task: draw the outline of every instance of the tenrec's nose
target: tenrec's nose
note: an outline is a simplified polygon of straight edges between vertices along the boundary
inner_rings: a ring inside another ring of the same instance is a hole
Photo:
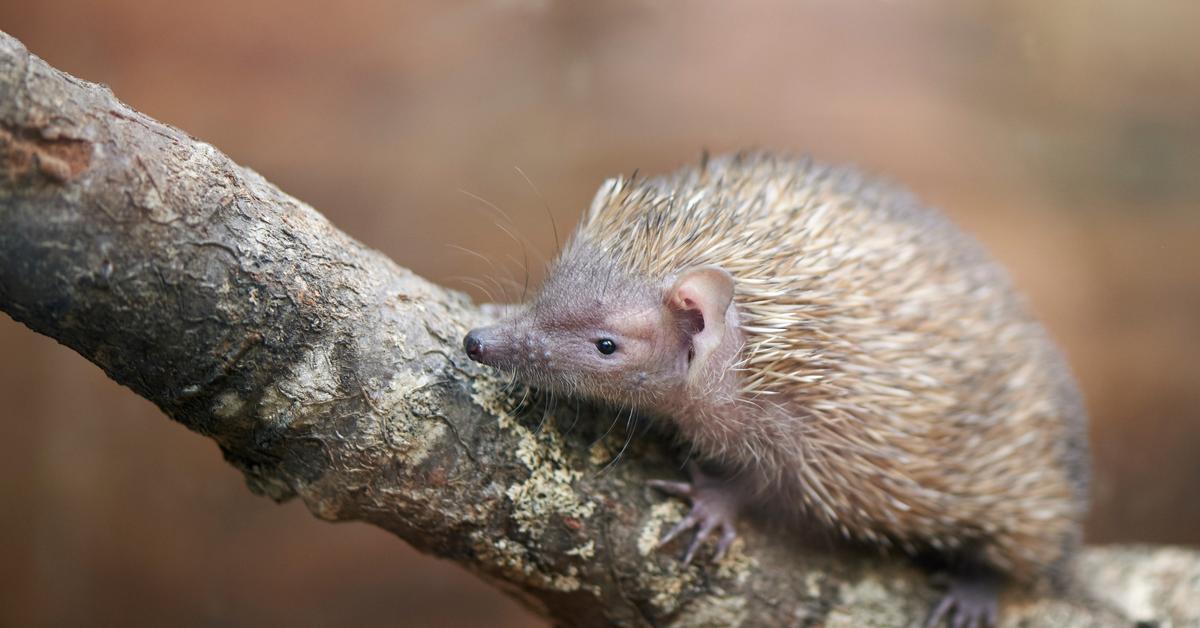
[[[463,345],[466,352],[471,359],[478,362],[481,361],[485,348],[483,342],[478,336],[475,331],[471,331],[464,337]]]

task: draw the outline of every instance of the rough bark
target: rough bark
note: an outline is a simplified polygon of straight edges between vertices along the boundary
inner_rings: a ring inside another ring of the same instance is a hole
[[[645,488],[645,478],[679,475],[669,453],[645,434],[634,439],[620,464],[606,466],[626,442],[623,424],[607,434],[613,412],[576,406],[518,408],[522,395],[464,358],[459,338],[481,315],[463,295],[428,283],[337,230],[318,213],[203,142],[132,110],[105,88],[56,71],[0,32],[0,310],[75,350],[174,419],[217,442],[229,462],[244,472],[251,489],[279,501],[299,496],[323,520],[368,520],[423,550],[460,563],[557,623],[584,625],[902,625],[920,620],[938,592],[902,560],[800,543],[751,523],[723,562],[681,566],[677,551],[653,551],[654,539],[684,512],[684,505]],[[1158,619],[1179,625],[1200,621],[1200,556],[1180,548],[1087,549],[1077,570],[1083,592],[1055,600],[1013,594],[1005,603],[1006,624],[1099,625]]]

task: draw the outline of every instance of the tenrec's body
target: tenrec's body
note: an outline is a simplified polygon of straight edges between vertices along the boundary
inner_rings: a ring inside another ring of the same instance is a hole
[[[692,484],[661,482],[660,487],[693,500],[694,510],[682,526],[721,531],[720,552],[733,537],[732,520],[746,493],[791,510],[788,516],[816,518],[847,537],[914,553],[930,552],[945,558],[958,579],[934,620],[949,611],[979,621],[994,617],[993,585],[1008,580],[1030,583],[1053,577],[1078,544],[1088,482],[1085,414],[1066,365],[998,267],[973,240],[911,196],[848,171],[754,153],[716,158],[662,178],[608,181],[555,264],[537,299],[496,326],[475,330],[464,341],[472,358],[513,372],[535,385],[636,407],[667,420],[718,474],[695,471]]]

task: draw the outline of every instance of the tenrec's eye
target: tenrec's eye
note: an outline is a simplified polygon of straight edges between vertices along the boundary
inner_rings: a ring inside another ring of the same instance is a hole
[[[613,340],[606,338],[602,338],[594,342],[597,348],[603,355],[610,355],[615,352],[617,348],[616,344]]]

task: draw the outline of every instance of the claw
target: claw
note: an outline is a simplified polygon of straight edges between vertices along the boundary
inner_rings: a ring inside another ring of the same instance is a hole
[[[660,480],[649,480],[647,483],[650,487],[655,488],[671,495],[681,497],[691,497],[692,493],[692,485],[687,482]]]
[[[723,525],[721,536],[718,541],[717,547],[714,554],[714,562],[718,562],[724,557],[732,543],[736,538],[737,534],[735,528],[730,525]]]
[[[925,628],[934,628],[946,620],[952,628],[978,628],[995,626],[998,618],[998,595],[1001,583],[993,574],[982,572],[970,572],[957,576],[952,582],[950,588],[933,610],[925,624]]]
[[[726,482],[705,474],[694,462],[687,466],[693,482],[654,480],[649,482],[650,486],[672,495],[689,499],[692,504],[692,510],[659,540],[658,548],[668,544],[685,531],[696,527],[696,532],[689,544],[682,560],[684,565],[691,564],[704,542],[713,536],[714,531],[720,529],[713,560],[719,560],[725,555],[736,536],[734,520],[743,500],[742,495]]]
[[[713,518],[705,518],[700,521],[699,528],[693,538],[683,559],[684,565],[689,565],[692,561],[697,551],[706,539],[710,537],[712,532],[720,523]]]
[[[946,617],[948,612],[955,602],[955,598],[949,595],[945,595],[935,607],[925,624],[925,628],[934,628],[941,624],[942,620]]]
[[[690,513],[682,519],[665,535],[659,540],[658,547],[662,547],[670,542],[677,536],[684,531],[694,527],[699,520],[694,513]]]

